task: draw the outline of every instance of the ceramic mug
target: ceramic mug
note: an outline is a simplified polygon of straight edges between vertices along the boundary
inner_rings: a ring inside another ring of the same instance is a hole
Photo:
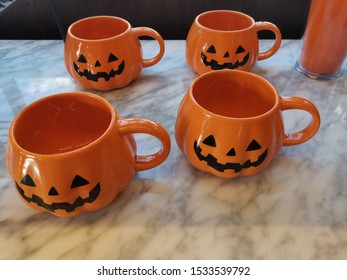
[[[159,124],[150,120],[139,118],[122,119],[105,99],[98,96],[82,92],[70,92],[57,94],[43,98],[27,106],[17,115],[10,126],[7,150],[7,167],[22,200],[36,210],[49,212],[57,216],[65,217],[78,215],[103,208],[112,202],[119,192],[123,191],[136,171],[145,170],[158,166],[166,159],[170,151],[170,138],[165,129]],[[136,155],[136,143],[132,133],[145,133],[153,136],[160,140],[162,146],[154,155]]]
[[[180,105],[175,126],[175,136],[177,144],[191,164],[198,169],[223,178],[231,178],[256,174],[266,168],[270,162],[279,152],[282,146],[296,145],[304,142],[313,137],[320,127],[320,115],[315,106],[308,100],[298,97],[281,97],[273,86],[266,80],[259,76],[252,73],[239,70],[221,70],[206,73],[198,77],[191,85]],[[313,116],[311,121],[303,130],[292,133],[286,133],[282,116],[282,110],[298,109],[306,111]]]
[[[159,62],[164,54],[165,47],[163,39],[159,33],[152,29],[147,27],[142,27],[132,28],[129,22],[119,17],[107,16],[95,16],[82,19],[71,24],[67,31],[64,52],[65,65],[71,77],[84,87],[92,89],[103,90],[110,90],[123,87],[127,85],[138,77],[143,67],[149,67]],[[139,39],[140,36],[148,36],[154,38],[158,43],[160,48],[158,54],[152,58],[144,59],[142,55],[142,48]]]
[[[255,22],[253,18],[243,13],[229,10],[213,10],[202,13],[196,17],[189,31],[186,42],[186,59],[189,66],[196,72],[200,74],[213,70],[230,69],[235,69],[248,71],[253,67],[257,60],[263,60],[268,58],[275,54],[280,47],[282,38],[280,30],[272,23],[263,21],[259,22]],[[263,30],[270,30],[275,34],[276,38],[271,48],[264,52],[259,53],[259,41],[257,32]]]

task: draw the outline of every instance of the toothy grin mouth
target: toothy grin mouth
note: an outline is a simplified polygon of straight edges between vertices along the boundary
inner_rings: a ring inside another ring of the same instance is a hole
[[[19,186],[17,182],[16,181],[16,186],[17,190],[23,199],[30,203],[34,203],[38,205],[39,206],[44,208],[50,212],[54,212],[57,210],[64,210],[69,213],[69,212],[73,212],[76,208],[82,206],[86,203],[91,203],[95,201],[99,195],[100,193],[100,186],[99,182],[89,193],[88,197],[84,199],[79,196],[72,204],[67,202],[56,202],[51,204],[47,204],[47,203],[43,201],[43,199],[38,196],[34,194],[30,197],[26,196],[23,189]]]
[[[202,51],[201,54],[201,59],[205,66],[209,66],[213,70],[231,69],[235,69],[241,66],[244,66],[248,61],[249,57],[249,53],[247,54],[241,62],[237,61],[235,63],[229,62],[223,64],[219,64],[216,60],[212,59],[211,61],[207,61],[207,57]]]
[[[226,170],[234,170],[235,173],[239,173],[242,169],[253,167],[256,167],[263,163],[268,153],[268,149],[267,149],[260,155],[256,161],[252,162],[248,160],[242,164],[229,162],[222,164],[217,161],[217,158],[210,154],[206,156],[202,155],[202,151],[201,147],[197,144],[196,140],[194,143],[194,149],[195,153],[200,161],[205,161],[209,167],[210,166],[219,172],[223,172]]]
[[[80,70],[78,65],[74,62],[74,68],[76,72],[77,72],[79,76],[83,77],[83,76],[92,81],[98,82],[99,78],[104,78],[106,82],[107,81],[108,81],[112,78],[118,75],[121,75],[125,67],[125,63],[126,62],[122,61],[117,70],[112,69],[109,73],[105,72],[98,72],[94,74],[89,70],[86,69],[83,71]]]

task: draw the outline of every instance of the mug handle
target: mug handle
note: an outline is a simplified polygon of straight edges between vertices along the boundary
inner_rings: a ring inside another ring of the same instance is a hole
[[[158,42],[160,48],[159,52],[155,57],[147,59],[143,59],[142,63],[144,68],[147,67],[152,66],[159,62],[163,56],[164,55],[165,47],[164,41],[160,34],[156,31],[150,28],[146,27],[135,27],[137,28],[133,28],[132,32],[134,33],[136,37],[144,36],[148,36],[154,39]]]
[[[263,60],[268,58],[275,54],[280,47],[282,40],[282,36],[280,31],[278,27],[270,22],[263,21],[261,22],[256,22],[255,25],[256,31],[258,32],[262,30],[267,30],[272,31],[275,35],[275,41],[272,47],[268,50],[264,52],[259,53],[258,58],[258,60]]]
[[[118,121],[118,131],[122,136],[127,134],[138,133],[143,133],[151,135],[157,138],[162,144],[162,148],[157,152],[153,154],[141,156],[135,154],[135,170],[138,171],[150,169],[155,167],[162,163],[168,156],[170,152],[171,147],[171,143],[170,138],[166,130],[159,124],[153,121],[145,119],[139,118],[130,118],[128,119],[122,119]]]
[[[315,106],[309,101],[303,98],[299,97],[281,97],[280,106],[280,110],[285,111],[283,110],[297,109],[306,111],[312,115],[312,119],[308,125],[302,130],[298,132],[285,134],[283,144],[283,146],[290,146],[300,144],[308,140],[315,135],[319,128],[320,124],[320,116],[319,112]]]

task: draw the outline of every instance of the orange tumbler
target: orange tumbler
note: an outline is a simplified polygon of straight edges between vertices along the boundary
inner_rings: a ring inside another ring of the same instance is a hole
[[[312,0],[306,28],[304,35],[302,39],[301,55],[296,64],[296,69],[300,72],[305,74],[311,78],[333,79],[339,76],[340,73],[347,55],[347,42],[346,38],[347,34],[347,0]]]

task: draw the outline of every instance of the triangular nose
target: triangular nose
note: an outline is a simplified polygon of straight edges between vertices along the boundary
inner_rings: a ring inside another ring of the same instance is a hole
[[[52,186],[48,194],[48,195],[53,196],[59,195],[59,194],[55,188],[53,187]]]

